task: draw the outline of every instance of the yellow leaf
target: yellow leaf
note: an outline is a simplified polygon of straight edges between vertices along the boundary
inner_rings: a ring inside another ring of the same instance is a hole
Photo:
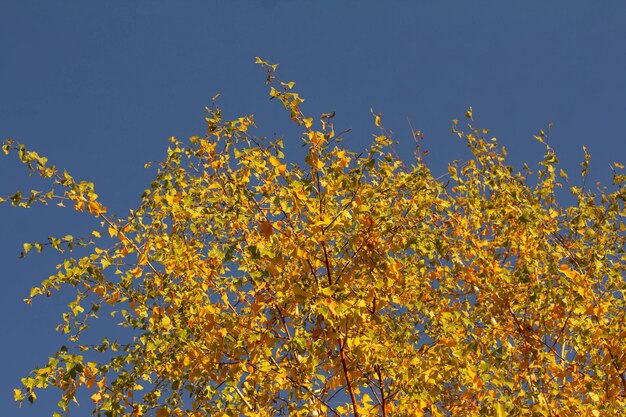
[[[107,301],[108,304],[112,306],[118,301],[120,297],[120,293],[119,291],[115,291]]]
[[[102,399],[102,394],[100,392],[96,392],[91,396],[91,400],[95,403],[97,403],[101,401]]]
[[[465,116],[470,119],[473,119],[473,112],[472,107],[469,107],[467,111],[466,112]]]
[[[333,299],[329,297],[325,299],[324,302],[329,309],[333,314],[336,314],[336,308],[338,305],[338,303]]]
[[[106,213],[106,208],[99,203],[95,201],[89,201],[88,204],[88,212],[97,216],[101,214],[102,213]]]
[[[320,290],[320,293],[326,296],[330,296],[329,297],[333,295],[335,291],[331,288],[329,287],[325,287]]]
[[[320,146],[324,141],[325,140],[323,134],[319,132],[308,132],[307,135],[311,143],[315,146]]]
[[[23,399],[23,395],[20,389],[14,389],[14,400],[17,401],[21,401]]]
[[[382,126],[381,125],[381,115],[380,113],[375,116],[375,125],[378,127]]]
[[[96,377],[95,376],[95,375],[90,376],[92,377],[87,378],[85,384],[88,389],[91,390],[95,382]]]
[[[380,144],[384,146],[387,146],[391,144],[391,142],[390,138],[384,135],[380,135],[375,138],[376,143]]]
[[[569,268],[569,266],[565,264],[563,264],[559,266],[559,270],[567,277],[571,279],[572,279],[579,276],[579,273]]]
[[[350,157],[348,156],[346,156],[346,151],[344,150],[342,150],[337,152],[337,156],[339,160],[338,162],[338,166],[342,167],[346,167],[349,165],[350,161]]]
[[[277,167],[281,165],[280,162],[280,160],[273,156],[270,156],[269,159],[270,164],[274,167]]]
[[[92,290],[94,293],[100,296],[103,296],[106,292],[106,290],[104,286],[100,285],[97,286],[92,289]]]

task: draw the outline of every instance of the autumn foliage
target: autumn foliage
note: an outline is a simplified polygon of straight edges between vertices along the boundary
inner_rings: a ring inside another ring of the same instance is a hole
[[[282,103],[301,130],[307,153],[305,162],[297,166],[284,158],[283,143],[254,137],[252,115],[225,122],[218,107],[207,108],[207,135],[184,142],[173,138],[154,180],[142,195],[141,204],[124,217],[111,216],[88,182],[78,182],[37,154],[10,140],[4,143],[4,153],[15,153],[32,170],[53,183],[49,192],[17,193],[7,198],[13,205],[26,207],[38,202],[63,204],[100,219],[102,227],[85,240],[67,236],[42,243],[24,244],[24,253],[49,246],[85,253],[77,258],[68,256],[56,272],[31,291],[31,297],[69,289],[76,293],[59,327],[69,342],[16,388],[15,399],[35,401],[37,389],[60,389],[59,416],[81,395],[100,416],[508,416],[611,416],[626,413],[626,302],[624,298],[624,179],[616,162],[612,187],[589,190],[586,180],[590,156],[583,161],[583,178],[570,188],[573,205],[562,205],[555,195],[567,179],[542,131],[535,139],[545,144],[545,155],[537,170],[518,172],[505,163],[506,151],[474,124],[469,110],[467,130],[454,121],[453,132],[469,145],[473,158],[449,164],[448,174],[435,176],[424,163],[418,134],[413,161],[400,160],[392,151],[392,140],[378,116],[374,116],[375,139],[361,154],[345,149],[333,127],[333,113],[315,119],[303,115],[294,85],[275,79],[276,66],[256,59],[267,72],[270,95]],[[95,320],[114,320],[123,326],[115,335],[93,335],[88,327]],[[101,337],[99,343],[83,343],[86,335]]]

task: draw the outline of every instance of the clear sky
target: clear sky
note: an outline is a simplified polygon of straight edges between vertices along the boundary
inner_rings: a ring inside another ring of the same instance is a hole
[[[295,161],[300,142],[279,102],[268,100],[263,71],[253,64],[255,55],[280,64],[278,74],[284,81],[296,81],[296,88],[306,100],[303,110],[310,115],[336,111],[336,129],[353,128],[344,145],[356,151],[366,147],[375,131],[370,110],[382,113],[385,126],[393,131],[402,154],[411,155],[411,138],[407,120],[424,132],[433,172],[445,172],[446,163],[465,155],[464,145],[450,135],[451,119],[463,119],[466,107],[473,106],[476,125],[487,128],[508,148],[512,165],[533,164],[542,157],[542,146],[531,137],[552,122],[551,143],[575,185],[585,144],[592,154],[591,179],[610,181],[609,162],[626,161],[626,139],[623,132],[626,104],[626,4],[623,0],[487,1],[384,1],[328,0],[138,1],[65,2],[0,0],[0,138],[23,142],[78,179],[94,181],[101,201],[112,211],[124,215],[136,204],[154,172],[142,169],[145,162],[164,158],[168,136],[204,135],[204,107],[217,92],[226,117],[254,113],[261,135],[282,135]],[[50,254],[18,259],[23,241],[45,241],[48,236],[88,234],[96,224],[86,216],[54,207],[19,210],[5,204],[0,207],[0,284],[0,327],[4,330],[0,350],[0,416],[51,416],[56,397],[43,394],[41,402],[18,410],[12,401],[12,389],[35,365],[41,365],[64,341],[54,330],[68,295],[35,301],[30,308],[22,302],[31,287],[53,272],[60,257]],[[30,177],[13,159],[0,158],[0,195],[5,197],[19,189],[43,188],[40,182]],[[84,404],[76,415],[90,415],[90,404]]]

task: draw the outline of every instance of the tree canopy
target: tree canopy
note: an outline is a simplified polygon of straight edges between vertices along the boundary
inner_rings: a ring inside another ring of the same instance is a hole
[[[20,144],[8,139],[2,147],[5,154],[15,153],[31,171],[50,181],[50,190],[17,193],[4,199],[16,206],[55,203],[98,218],[102,226],[88,238],[61,237],[38,243],[25,243],[23,255],[50,246],[68,254],[56,272],[32,290],[28,300],[60,290],[76,293],[58,327],[69,339],[44,365],[34,370],[15,391],[16,401],[35,401],[37,389],[60,389],[58,417],[69,411],[72,401],[90,402],[97,416],[329,416],[616,415],[626,412],[626,346],[624,262],[624,180],[619,163],[613,164],[613,185],[591,189],[586,182],[590,158],[586,151],[578,187],[569,185],[572,205],[564,205],[556,195],[568,180],[542,130],[535,138],[546,146],[540,166],[519,171],[506,164],[506,151],[474,122],[469,108],[466,127],[455,119],[452,130],[472,151],[469,160],[451,162],[444,176],[433,175],[424,161],[420,132],[412,132],[416,150],[411,161],[398,157],[380,115],[373,116],[374,141],[360,153],[345,148],[333,127],[334,112],[315,119],[304,114],[293,82],[282,82],[275,76],[276,66],[257,58],[257,63],[266,71],[271,97],[282,103],[301,131],[307,154],[301,165],[286,160],[282,141],[255,137],[253,115],[226,121],[215,103],[207,109],[207,133],[184,141],[171,137],[167,155],[138,206],[124,216],[111,215],[90,182],[79,181]],[[99,334],[88,326],[107,319],[122,326],[114,335]]]

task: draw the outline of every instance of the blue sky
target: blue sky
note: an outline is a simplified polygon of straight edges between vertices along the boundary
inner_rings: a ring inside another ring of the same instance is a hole
[[[411,139],[407,119],[424,133],[433,172],[445,172],[446,163],[466,155],[464,145],[450,135],[451,119],[462,119],[466,108],[472,105],[477,125],[488,129],[508,148],[512,164],[519,167],[524,160],[533,164],[542,157],[542,146],[531,137],[553,122],[550,141],[575,186],[584,144],[592,154],[591,179],[609,181],[611,161],[625,161],[626,142],[623,132],[626,89],[626,4],[622,0],[505,2],[499,1],[280,1],[143,1],[59,2],[3,0],[0,4],[0,138],[23,142],[78,179],[94,181],[99,198],[113,211],[125,215],[148,185],[153,172],[142,169],[145,162],[163,158],[169,136],[185,137],[204,134],[204,107],[217,92],[222,93],[219,102],[227,117],[254,113],[261,135],[284,135],[288,150],[296,161],[300,141],[279,103],[268,100],[263,71],[253,64],[255,55],[280,64],[279,75],[284,81],[296,81],[296,88],[306,100],[302,110],[311,115],[336,111],[336,129],[353,128],[343,144],[356,152],[366,146],[375,132],[370,109],[382,113],[385,126],[393,131],[402,154],[411,155]],[[54,330],[63,309],[64,295],[37,301],[30,308],[22,302],[31,287],[50,274],[61,258],[50,253],[18,260],[23,241],[45,241],[48,236],[87,234],[97,225],[86,216],[54,207],[20,210],[2,204],[0,242],[1,277],[0,320],[4,335],[0,348],[0,415],[31,416],[52,415],[54,395],[42,395],[42,402],[18,410],[12,402],[12,390],[32,367],[43,363],[64,341]],[[0,196],[43,186],[12,159],[0,158]],[[89,415],[88,403],[75,415]]]

